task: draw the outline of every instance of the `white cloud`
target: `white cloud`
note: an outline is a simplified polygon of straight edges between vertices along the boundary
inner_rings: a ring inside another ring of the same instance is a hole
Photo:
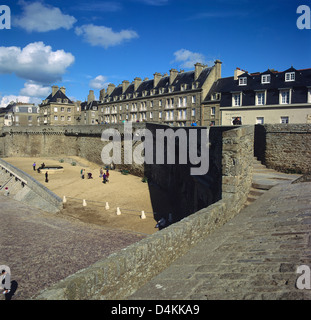
[[[51,47],[46,45],[42,42],[34,42],[21,49],[20,47],[0,47],[0,74],[7,74],[14,73],[21,78],[35,81],[39,83],[50,83],[61,80],[62,75],[65,73],[67,68],[74,62],[75,58],[71,53],[67,53],[63,50],[52,51]]]
[[[39,2],[35,2],[30,4],[23,2],[23,12],[21,16],[14,18],[12,24],[20,27],[30,32],[34,31],[39,32],[45,32],[62,28],[69,30],[74,24],[77,20],[72,16],[63,14],[60,9],[52,6],[43,4]]]
[[[90,87],[94,89],[99,89],[105,88],[107,87],[109,83],[107,77],[103,76],[104,75],[100,75],[90,81],[89,84]]]
[[[180,49],[174,53],[175,58],[174,62],[178,62],[182,68],[184,68],[188,69],[193,68],[195,63],[199,62],[205,64],[206,62],[205,56],[203,54],[192,52],[188,50],[184,49]]]
[[[51,92],[51,86],[45,87],[39,84],[34,83],[33,81],[29,81],[24,84],[24,89],[23,87],[20,91],[20,95],[24,96],[35,97],[40,97],[44,98],[48,96]]]
[[[76,27],[75,30],[76,34],[83,37],[85,41],[89,43],[93,46],[101,46],[107,49],[109,47],[119,45],[125,41],[133,39],[138,38],[138,34],[134,31],[130,30],[122,30],[119,32],[114,31],[110,28],[103,26],[96,26],[92,24],[84,25],[80,27]]]
[[[0,108],[4,108],[8,106],[12,101],[14,102],[19,101],[17,102],[29,103],[33,103],[37,104],[41,103],[41,99],[37,98],[32,98],[28,96],[18,95],[9,95],[1,97],[0,98]]]

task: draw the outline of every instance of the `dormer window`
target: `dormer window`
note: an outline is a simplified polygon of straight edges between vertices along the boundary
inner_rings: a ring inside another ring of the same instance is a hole
[[[270,83],[271,79],[271,75],[269,74],[265,75],[262,75],[261,79],[261,83],[263,84],[267,84]]]
[[[289,72],[285,74],[285,81],[287,82],[291,81],[295,81],[295,72]]]
[[[240,86],[245,85],[247,85],[247,77],[240,77],[239,80],[239,84]]]

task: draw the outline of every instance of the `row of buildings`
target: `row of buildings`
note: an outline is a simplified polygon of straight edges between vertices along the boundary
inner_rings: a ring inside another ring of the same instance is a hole
[[[281,72],[272,69],[262,72],[251,73],[237,68],[232,76],[225,78],[221,78],[221,61],[216,60],[213,66],[209,67],[200,63],[194,64],[194,70],[186,72],[173,69],[166,74],[155,73],[153,79],[142,79],[137,77],[131,83],[125,79],[120,85],[109,84],[107,89],[102,89],[98,100],[94,97],[94,92],[90,89],[87,101],[83,102],[69,100],[64,87],[53,86],[51,94],[38,106],[13,102],[0,111],[0,126],[90,125],[122,123],[127,121],[138,122],[144,121],[167,124],[174,126],[190,126],[194,121],[200,126],[223,125],[232,125],[235,118],[240,118],[242,124],[287,123],[311,123],[311,69],[297,70],[293,67]]]

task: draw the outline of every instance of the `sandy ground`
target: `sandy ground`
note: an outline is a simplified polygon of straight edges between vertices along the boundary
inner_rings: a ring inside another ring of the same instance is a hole
[[[141,178],[130,175],[122,175],[119,171],[113,170],[109,170],[109,183],[104,184],[99,176],[100,166],[78,157],[63,158],[26,158],[11,157],[3,159],[32,176],[38,181],[62,198],[65,196],[67,201],[64,205],[64,209],[58,214],[80,220],[87,223],[105,226],[108,228],[125,230],[147,234],[151,234],[159,231],[155,227],[156,223],[147,183],[143,183]],[[32,165],[34,161],[39,166],[44,162],[46,166],[61,166],[65,169],[62,172],[48,173],[48,183],[45,182],[45,171],[43,170],[40,174],[33,170]],[[86,173],[91,172],[94,179],[81,179],[80,171],[83,167]],[[117,207],[120,207],[121,215],[116,215]],[[144,211],[146,218],[142,219],[142,211]],[[86,201],[87,206],[83,207],[83,200]],[[71,165],[73,161],[76,162],[76,166]],[[105,208],[108,201],[109,209]],[[59,160],[64,159],[63,164]]]

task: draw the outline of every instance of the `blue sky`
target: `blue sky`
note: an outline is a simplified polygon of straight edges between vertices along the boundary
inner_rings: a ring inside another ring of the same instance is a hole
[[[59,0],[49,1],[3,0],[1,4],[9,6],[11,10],[11,29],[0,29],[0,106],[4,107],[12,100],[38,103],[50,93],[52,85],[65,86],[67,95],[74,100],[85,100],[90,89],[94,90],[95,96],[99,98],[99,90],[109,83],[119,84],[124,80],[133,81],[135,77],[152,79],[155,72],[166,73],[173,68],[191,70],[195,62],[202,62],[211,66],[216,59],[222,60],[222,77],[232,76],[235,68],[239,67],[250,72],[264,71],[270,68],[282,71],[292,66],[298,69],[311,68],[311,30],[299,30],[296,25],[298,6],[303,4],[311,6],[311,1],[293,0],[159,0],[119,0],[115,1],[83,0],[71,1]]]

